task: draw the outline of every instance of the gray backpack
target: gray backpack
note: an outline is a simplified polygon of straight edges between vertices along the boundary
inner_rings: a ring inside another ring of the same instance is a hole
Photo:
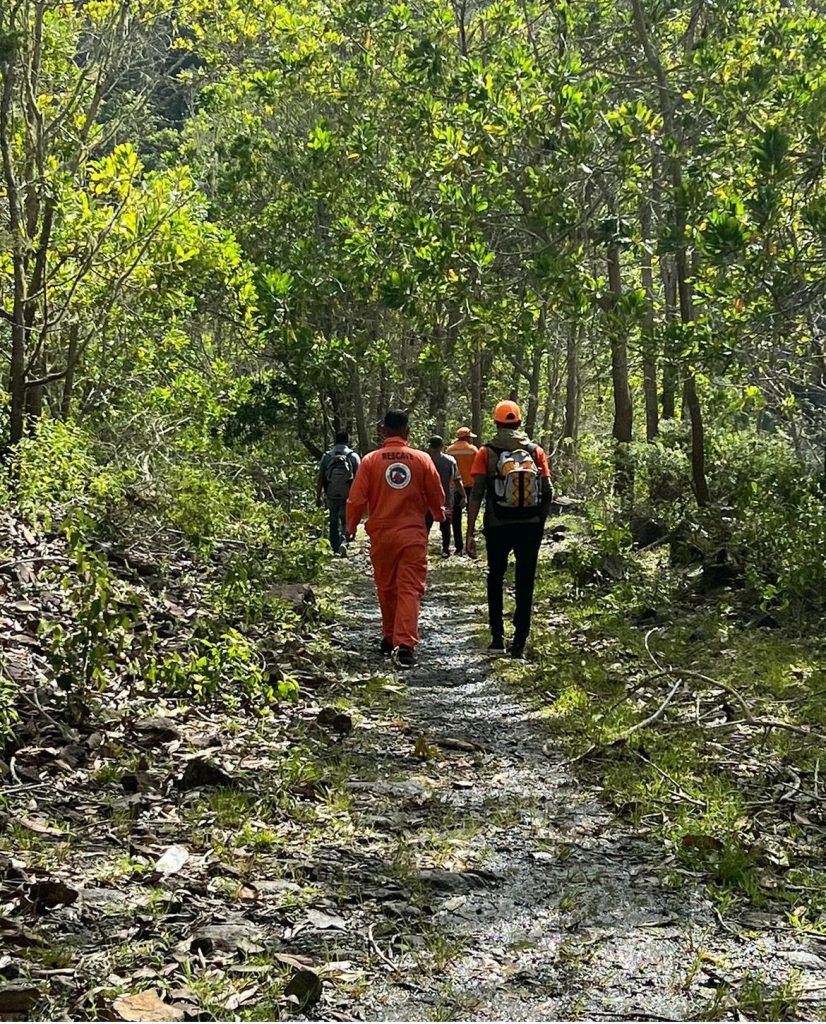
[[[352,461],[348,453],[339,452],[333,454],[326,468],[325,477],[327,485],[326,490],[327,497],[340,500],[348,497],[350,489],[354,476]]]

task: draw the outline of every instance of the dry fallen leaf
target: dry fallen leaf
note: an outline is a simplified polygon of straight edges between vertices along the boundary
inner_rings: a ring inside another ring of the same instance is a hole
[[[169,876],[178,872],[186,864],[189,859],[189,852],[185,847],[178,845],[173,845],[168,847],[154,865],[154,870],[164,876]]]
[[[287,999],[295,1003],[299,1010],[304,1010],[317,1003],[321,995],[323,984],[321,978],[313,970],[301,969],[296,972],[284,990],[284,994]]]
[[[163,1002],[156,990],[149,989],[140,993],[116,999],[113,1004],[113,1009],[120,1019],[126,1021],[146,1021],[152,1022],[181,1021],[184,1016],[183,1010]]]
[[[321,911],[312,909],[308,911],[307,919],[307,923],[320,930],[346,930],[346,925],[343,919],[337,915],[331,915]]]
[[[30,831],[41,835],[62,838],[66,838],[66,834],[61,830],[51,826],[41,820],[32,818],[22,817],[19,819],[19,824]]]

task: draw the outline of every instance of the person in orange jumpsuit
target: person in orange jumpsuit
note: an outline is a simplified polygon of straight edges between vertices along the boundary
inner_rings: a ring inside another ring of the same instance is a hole
[[[365,456],[351,488],[347,504],[346,524],[348,539],[353,539],[365,512],[369,514],[366,529],[371,541],[371,559],[382,619],[382,654],[391,654],[395,665],[404,668],[414,665],[414,651],[419,639],[418,626],[421,600],[426,586],[428,533],[424,522],[428,512],[434,521],[445,521],[444,490],[434,463],[427,453],[411,448],[408,443],[409,421],[407,412],[390,409],[384,419],[384,447]]]
[[[462,554],[464,549],[463,530],[463,510],[466,506],[468,498],[474,482],[472,467],[479,449],[472,442],[476,437],[469,427],[463,426],[456,431],[456,441],[448,447],[447,454],[451,455],[457,462],[461,476],[464,493],[463,500],[455,500],[452,509],[452,524],[455,550],[457,555]]]

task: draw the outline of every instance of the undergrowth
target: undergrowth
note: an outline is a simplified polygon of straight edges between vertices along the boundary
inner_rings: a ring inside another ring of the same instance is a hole
[[[574,559],[558,551],[539,578],[535,612],[534,665],[503,669],[510,680],[530,695],[552,740],[580,770],[600,785],[605,796],[624,816],[655,834],[670,852],[667,870],[673,881],[694,873],[705,878],[721,909],[780,904],[792,925],[813,933],[826,934],[826,879],[820,856],[823,821],[822,765],[826,765],[826,713],[821,696],[826,689],[825,646],[818,622],[795,617],[777,628],[755,625],[748,595],[731,588],[700,597],[690,579],[670,568],[663,553],[622,551],[627,563],[622,580],[610,580],[581,570],[605,558],[605,545],[573,520],[562,548],[582,552]]]

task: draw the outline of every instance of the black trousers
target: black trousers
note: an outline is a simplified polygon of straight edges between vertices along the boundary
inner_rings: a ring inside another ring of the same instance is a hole
[[[442,541],[442,547],[445,551],[449,549],[450,543],[450,538],[451,524],[448,518],[439,523]],[[430,513],[427,513],[425,519],[426,527],[429,535],[434,521]]]
[[[532,606],[538,559],[543,532],[542,524],[515,524],[486,527],[485,532],[488,565],[487,592],[490,628],[492,637],[504,637],[503,598],[504,578],[507,570],[509,554],[513,552],[515,563],[515,596],[516,604],[513,620],[515,642],[524,644],[528,638],[531,622]]]
[[[454,546],[457,553],[462,552],[464,548],[463,527],[463,506],[460,495],[456,495],[454,499],[454,503],[451,517],[454,543]]]

